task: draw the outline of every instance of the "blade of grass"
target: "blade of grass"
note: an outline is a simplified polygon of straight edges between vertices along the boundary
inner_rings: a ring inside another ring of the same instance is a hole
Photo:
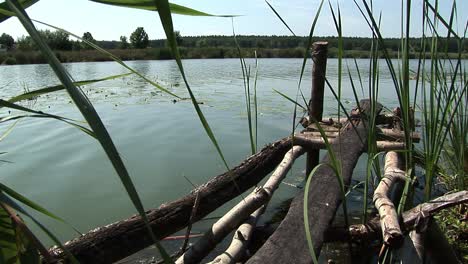
[[[80,40],[103,54],[104,54],[122,66],[141,78],[156,88],[162,91],[163,92],[175,97],[179,99],[184,99],[171,92],[156,82],[153,81],[143,75],[136,70],[129,66],[118,57],[115,55],[104,49],[100,47],[96,44],[88,40],[84,39],[77,35],[64,29],[60,28],[44,22],[36,20],[31,20],[33,21],[40,24],[47,26],[59,31],[63,32]]]
[[[0,2],[0,10],[4,10],[1,12],[0,13],[0,23],[15,15],[8,6],[6,2],[2,2],[1,4]],[[40,0],[19,0],[19,2],[24,9],[28,8],[29,7],[39,1]]]
[[[18,110],[33,113],[37,115],[28,117],[36,117],[51,118],[64,122],[77,128],[94,138],[96,138],[96,137],[95,133],[91,130],[83,126],[79,125],[75,123],[76,121],[66,118],[59,116],[46,113],[39,111],[34,110],[5,101],[1,99],[0,100],[0,108],[5,107]],[[9,119],[1,119],[1,122],[11,120],[11,118]]]
[[[18,4],[16,0],[7,0],[8,5],[16,14],[18,18],[39,47],[41,51],[47,59],[49,64],[56,74],[59,79],[66,88],[70,96],[92,129],[116,171],[130,198],[134,206],[144,221],[148,232],[158,248],[161,254],[169,259],[168,255],[158,242],[153,233],[151,228],[142,203],[128,172],[109,134],[97,113],[92,105],[80,89],[74,85],[69,74],[57,59],[52,51],[43,40],[26,13]]]
[[[242,53],[239,45],[237,39],[235,32],[233,18],[232,20],[232,26],[233,36],[236,47],[238,53],[241,66],[242,74],[244,89],[244,94],[245,98],[246,108],[248,123],[249,136],[251,148],[251,155],[255,154],[256,150],[255,145],[253,134],[252,119],[250,87],[250,66],[248,69],[245,60],[242,55]]]
[[[59,85],[51,86],[32,91],[19,95],[9,99],[8,102],[13,103],[24,100],[31,99],[38,96],[62,90],[66,89],[65,88],[62,84]],[[85,80],[74,82],[75,87],[76,86],[80,86],[92,84],[98,82],[104,81],[111,80],[127,76],[132,74],[134,73],[125,73],[127,74],[123,74],[110,76],[103,78],[91,80]]]
[[[285,22],[281,16],[270,3],[266,0],[265,1],[270,8],[281,21],[287,28],[291,33],[293,36],[297,36],[296,35],[286,22]]]
[[[203,126],[208,136],[211,140],[223,162],[227,170],[229,170],[229,167],[222,151],[209,124],[197,103],[196,99],[186,77],[175,37],[169,3],[167,0],[154,0],[154,3],[157,7],[161,22],[164,28],[165,33],[170,47],[175,58],[179,69],[190,96],[192,103]]]
[[[79,264],[79,262],[52,232],[35,218],[9,197],[1,192],[0,193],[0,201],[8,205],[16,211],[26,216],[30,219],[49,237],[57,246],[61,248],[66,255],[69,256],[69,261],[74,264]]]
[[[90,1],[98,3],[123,7],[140,9],[144,10],[153,11],[158,11],[158,6],[154,4],[154,0],[90,0]],[[216,15],[210,14],[180,5],[172,3],[169,3],[170,12],[174,14],[184,15],[191,16],[202,16],[223,17],[232,17],[235,15]]]
[[[306,184],[304,188],[304,198],[303,205],[304,205],[303,209],[304,225],[306,238],[310,254],[311,254],[313,264],[318,264],[318,260],[315,252],[312,238],[309,224],[308,203],[308,199],[311,180],[313,176],[316,172],[321,166],[329,166],[329,165],[321,163],[320,163],[315,167],[313,169],[307,179]]]
[[[295,100],[281,92],[275,89],[273,89],[274,91],[286,99],[294,104],[295,104],[301,108],[305,111],[307,111],[307,108],[300,104]]]

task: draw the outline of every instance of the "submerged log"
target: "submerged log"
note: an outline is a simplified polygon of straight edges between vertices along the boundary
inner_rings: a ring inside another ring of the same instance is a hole
[[[257,184],[279,164],[287,151],[291,148],[292,140],[288,137],[268,145],[258,153],[250,157],[230,171],[217,176],[194,190],[189,194],[181,198],[146,212],[154,233],[159,240],[182,229],[188,225],[194,203],[197,195],[199,195],[200,203],[192,221],[198,221],[225,203],[239,195],[236,185],[242,193]],[[145,228],[143,220],[138,216],[131,217],[93,230],[82,236],[65,243],[65,247],[73,254],[80,263],[112,263],[143,249],[151,245],[152,241]],[[67,257],[60,248],[54,247],[48,250],[58,260],[66,261]]]
[[[305,234],[303,211],[304,203],[304,193],[302,192],[294,198],[288,213],[275,232],[267,241],[247,263],[311,263],[312,259],[308,247]],[[315,252],[319,254],[324,240],[324,234],[333,220],[337,209],[341,202],[342,194],[337,177],[332,169],[328,166],[321,166],[312,177],[310,186],[314,189],[308,190],[304,190],[310,192],[308,199],[308,212],[315,215],[309,218],[309,224]],[[358,159],[365,149],[367,136],[366,129],[361,121],[354,128],[349,124],[343,128],[341,135],[332,145],[332,150],[336,156],[341,162],[342,179],[346,189],[350,182],[352,173]],[[332,163],[328,154],[322,161],[322,163]]]

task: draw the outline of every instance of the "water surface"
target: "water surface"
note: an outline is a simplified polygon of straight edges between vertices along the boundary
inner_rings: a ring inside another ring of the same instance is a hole
[[[96,108],[120,152],[146,208],[153,208],[189,193],[192,188],[225,171],[224,166],[203,129],[189,100],[173,102],[175,98],[163,93],[136,76],[133,75],[81,87]],[[0,163],[0,181],[62,217],[83,232],[132,215],[135,211],[118,178],[102,149],[96,141],[77,129],[59,121],[29,118],[21,120],[10,135],[0,143],[1,158],[12,163]],[[243,82],[239,59],[213,59],[209,60],[186,60],[184,64],[190,84],[210,124],[231,168],[250,155],[250,148]],[[288,135],[291,131],[294,105],[272,90],[278,90],[292,98],[296,98],[302,59],[259,59],[257,88],[258,106],[258,148]],[[0,66],[0,95],[3,100],[27,91],[58,84],[58,80],[47,65]],[[182,97],[189,97],[174,61],[136,61],[128,63],[147,77],[160,83],[172,92]],[[84,120],[65,92],[56,92],[21,104],[34,109],[79,120]],[[126,69],[113,62],[89,62],[64,64],[75,80],[97,79],[112,75],[126,73]],[[390,108],[398,103],[388,71],[381,70],[381,102]],[[48,226],[64,241],[76,236],[71,229],[46,217],[39,216],[40,220]],[[301,158],[284,182],[296,185],[302,182],[304,160]],[[272,203],[273,207],[285,199],[294,195],[298,190],[287,184],[282,184]],[[347,109],[354,107],[354,98],[348,77],[344,77],[342,92],[343,101]],[[358,88],[358,96],[366,97],[368,60],[357,60],[365,89]],[[325,116],[336,114],[337,103],[328,88],[325,98]],[[330,84],[337,90],[337,60],[329,60],[327,74]],[[305,96],[309,98],[311,81],[311,65],[307,63],[301,87]],[[360,211],[360,198],[358,194],[350,198],[352,210]],[[355,81],[358,85],[358,75],[352,60],[345,60],[345,67],[348,63]],[[363,166],[359,165],[355,173],[357,181],[365,176]],[[19,112],[0,109],[1,116],[20,114]],[[196,231],[203,231],[209,222],[195,226]],[[5,131],[13,122],[0,124],[0,130]],[[248,60],[254,75],[254,60]],[[227,206],[212,214],[221,215]],[[304,113],[299,110],[298,117]]]

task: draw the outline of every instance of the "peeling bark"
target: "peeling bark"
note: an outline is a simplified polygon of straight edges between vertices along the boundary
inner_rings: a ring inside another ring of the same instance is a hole
[[[253,214],[251,214],[247,221],[240,226],[236,231],[234,235],[233,239],[229,247],[221,254],[214,259],[210,264],[231,264],[239,262],[247,253],[247,249],[252,238],[253,232],[260,217],[263,213],[265,211],[266,205],[265,205],[260,208],[256,210]]]
[[[400,227],[397,213],[394,205],[389,196],[392,187],[396,182],[397,180],[401,180],[405,181],[405,173],[402,169],[403,165],[398,153],[394,152],[387,152],[385,159],[385,163],[384,176],[381,180],[374,193],[373,201],[379,213],[383,236],[383,240],[385,244],[391,247],[399,247],[403,242],[403,235]]]

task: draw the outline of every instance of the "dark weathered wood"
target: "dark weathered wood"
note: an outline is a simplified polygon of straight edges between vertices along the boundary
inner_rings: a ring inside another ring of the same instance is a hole
[[[312,75],[312,84],[311,97],[308,108],[309,114],[309,120],[322,120],[323,114],[323,109],[324,91],[326,71],[327,61],[328,46],[328,42],[313,42],[312,53],[313,64]],[[308,175],[315,166],[317,166],[319,159],[320,150],[312,150],[307,153],[306,162],[306,175]]]
[[[268,240],[252,258],[246,263],[311,263],[312,259],[308,249],[305,233],[303,213],[303,207],[304,193],[302,192],[293,199],[293,201],[287,215],[273,235]],[[309,224],[315,251],[318,255],[324,240],[324,233],[329,227],[334,218],[337,209],[341,202],[341,191],[338,180],[333,171],[329,166],[322,166],[314,174],[310,185],[312,190],[304,190],[309,192],[308,205],[308,211],[310,215]],[[349,185],[353,170],[360,156],[366,148],[367,134],[364,126],[360,121],[354,130],[349,123],[344,127],[340,136],[332,146],[332,149],[336,156],[341,162],[342,178],[346,187]],[[328,154],[321,162],[330,163],[330,158]]]
[[[236,185],[243,192],[255,185],[279,164],[287,151],[291,148],[291,139],[288,137],[268,145],[258,153],[250,157],[230,171],[217,176],[194,190],[186,196],[166,204],[162,205],[158,208],[147,211],[147,216],[157,238],[161,239],[182,229],[188,225],[194,203],[198,194],[200,201],[196,214],[192,217],[194,222],[201,219],[228,201],[239,195]],[[139,216],[133,216],[127,219],[113,223],[109,225],[95,229],[80,237],[73,239],[65,244],[66,248],[82,263],[112,263],[151,245],[152,241],[148,235],[143,222]],[[59,259],[67,258],[61,250],[55,247],[49,250],[53,256]]]

